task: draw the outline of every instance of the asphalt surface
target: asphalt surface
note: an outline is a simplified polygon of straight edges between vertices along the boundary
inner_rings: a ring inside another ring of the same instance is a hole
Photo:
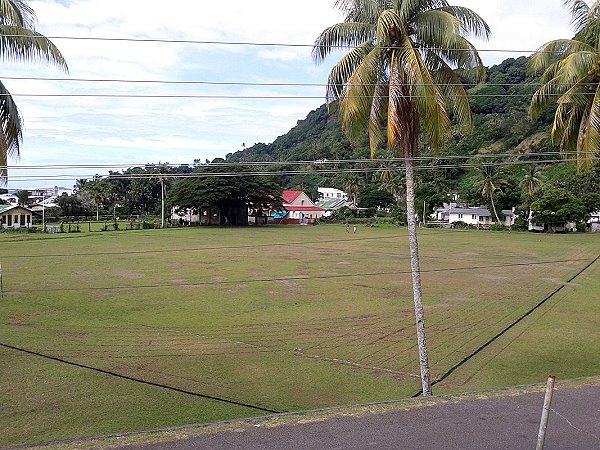
[[[318,422],[293,424],[269,427],[255,425],[243,431],[229,431],[210,433],[192,438],[160,444],[137,445],[122,447],[131,450],[246,449],[383,449],[535,449],[542,410],[544,393],[482,399],[466,399],[455,402],[377,414],[368,414],[357,417],[342,416],[328,418]],[[572,389],[558,389],[554,392],[544,450],[557,450],[600,449],[600,386]]]

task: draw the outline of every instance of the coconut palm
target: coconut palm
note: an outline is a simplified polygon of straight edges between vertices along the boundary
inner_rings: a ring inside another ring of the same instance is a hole
[[[530,198],[541,188],[546,178],[543,174],[542,170],[539,166],[535,165],[528,166],[524,176],[519,185],[523,194]]]
[[[534,72],[542,73],[541,80],[542,85],[533,95],[529,111],[532,119],[538,119],[546,106],[556,102],[557,106],[551,133],[553,142],[560,147],[564,157],[576,160],[578,171],[588,168],[594,164],[600,148],[600,1],[596,0],[590,3],[582,0],[564,0],[564,4],[570,11],[575,32],[574,38],[553,40],[540,47],[530,60],[530,67]]]
[[[345,13],[344,21],[327,28],[317,37],[313,50],[313,55],[317,63],[339,47],[350,49],[331,70],[327,83],[326,98],[329,103],[338,99],[342,125],[351,138],[368,132],[372,157],[385,145],[405,160],[408,229],[419,354],[423,395],[431,395],[431,383],[425,334],[425,326],[422,299],[414,201],[414,176],[413,159],[417,153],[417,145],[420,133],[434,150],[450,137],[453,118],[463,131],[469,131],[472,125],[470,108],[466,92],[458,75],[453,69],[459,68],[463,78],[478,82],[485,78],[485,70],[474,46],[466,38],[471,35],[487,39],[490,32],[484,20],[470,9],[449,5],[446,0],[337,0],[334,5]]]
[[[504,171],[498,166],[488,164],[486,165],[477,166],[477,176],[474,181],[474,184],[481,192],[482,197],[490,201],[495,218],[497,223],[501,223],[496,208],[494,200],[494,194],[502,189],[502,187],[507,183],[505,177]]]
[[[35,31],[36,15],[24,0],[0,0],[0,56],[5,61],[43,61],[53,63],[66,71],[67,65],[62,55],[50,40]],[[6,167],[9,157],[19,157],[22,138],[22,120],[16,104],[4,84],[0,81],[0,182],[5,182],[8,176]]]

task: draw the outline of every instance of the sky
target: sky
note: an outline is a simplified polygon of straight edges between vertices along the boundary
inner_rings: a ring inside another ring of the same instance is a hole
[[[69,66],[68,74],[48,64],[2,62],[0,77],[17,102],[25,124],[20,160],[9,160],[9,189],[20,189],[50,186],[73,186],[74,180],[146,163],[192,164],[195,159],[203,161],[226,155],[259,142],[270,143],[324,103],[324,85],[336,55],[319,64],[312,59],[310,46],[323,29],[341,20],[341,14],[334,9],[334,0],[306,0],[299,2],[268,0],[229,0],[225,6],[215,2],[192,0],[157,1],[153,0],[45,0],[28,2],[39,18],[36,30],[51,38],[61,51]],[[487,21],[493,31],[489,42],[474,41],[487,67],[496,64],[507,58],[527,55],[548,40],[570,37],[572,33],[568,15],[562,6],[564,0],[450,0],[451,4],[472,8]],[[102,40],[108,38],[136,39],[195,42],[140,42]],[[230,43],[291,44],[296,46],[262,45],[234,45]],[[273,86],[277,84],[292,84],[296,86]],[[72,38],[103,38],[98,40]]]

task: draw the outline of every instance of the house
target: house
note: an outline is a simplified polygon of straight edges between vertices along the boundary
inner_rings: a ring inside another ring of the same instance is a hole
[[[587,221],[588,225],[589,231],[594,232],[600,232],[600,209],[599,211],[593,212],[590,217],[591,218]]]
[[[221,217],[218,210],[210,208],[200,208],[199,213],[191,209],[181,209],[173,207],[171,211],[171,215],[170,217],[171,221],[177,224],[182,225],[217,225],[221,225]]]
[[[443,208],[437,208],[434,212],[436,221],[449,223],[462,222],[469,225],[480,226],[489,226],[497,223],[492,214],[487,208],[482,208],[466,207],[460,206],[454,203],[444,204]],[[499,215],[501,218],[500,224],[509,227],[513,225],[516,217],[513,210],[502,210]]]
[[[319,193],[319,200],[335,199],[339,199],[348,200],[348,196],[347,193],[341,190],[333,188],[319,187],[317,189]]]
[[[305,224],[314,223],[326,213],[326,209],[316,206],[313,202],[304,192],[295,190],[284,190],[282,194],[283,203],[283,207],[282,211],[277,212],[272,216],[276,219],[275,223],[292,224]]]
[[[530,211],[528,222],[528,231],[539,232],[562,233],[570,232],[574,232],[577,230],[576,223],[572,221],[551,223],[538,222],[536,219],[537,213],[533,211]]]
[[[31,209],[17,205],[0,205],[0,224],[2,229],[32,228],[32,215],[33,211]]]

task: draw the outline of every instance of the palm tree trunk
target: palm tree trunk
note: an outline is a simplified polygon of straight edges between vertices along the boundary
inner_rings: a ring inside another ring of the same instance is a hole
[[[420,368],[423,396],[432,396],[431,380],[426,339],[425,328],[424,309],[422,301],[422,292],[420,274],[420,267],[417,236],[416,214],[414,204],[414,171],[412,158],[407,158],[405,163],[406,175],[406,194],[407,218],[411,266],[414,303]]]
[[[496,211],[495,203],[494,202],[493,198],[493,194],[494,193],[490,194],[490,198],[492,206],[493,211],[497,222],[499,225],[500,221],[500,220]]]

